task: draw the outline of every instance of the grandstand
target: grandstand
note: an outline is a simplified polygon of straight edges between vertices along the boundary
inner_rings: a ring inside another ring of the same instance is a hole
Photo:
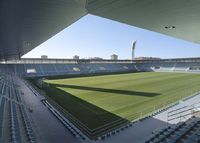
[[[46,107],[48,109],[45,114],[49,116],[53,115],[58,123],[62,123],[61,125],[63,130],[67,129],[70,135],[76,137],[70,141],[75,142],[82,140],[87,141],[92,140],[103,141],[108,138],[112,138],[116,134],[120,134],[122,130],[128,130],[137,126],[137,121],[141,121],[152,120],[153,116],[159,116],[162,112],[166,112],[174,106],[176,107],[177,101],[181,100],[186,97],[188,101],[188,95],[191,99],[194,93],[198,92],[198,88],[185,94],[182,94],[185,92],[180,92],[181,96],[177,95],[177,99],[172,99],[168,98],[165,104],[159,105],[155,108],[153,105],[148,107],[150,110],[139,109],[137,114],[132,111],[128,114],[129,118],[123,119],[108,114],[104,117],[99,116],[98,124],[90,125],[85,125],[76,119],[72,113],[67,113],[68,111],[63,108],[61,104],[53,98],[44,95],[37,83],[38,79],[47,78],[59,78],[73,77],[102,75],[113,74],[117,76],[121,73],[133,73],[144,72],[173,72],[191,75],[190,73],[200,73],[199,68],[199,58],[187,58],[183,59],[171,59],[131,61],[127,60],[119,60],[115,61],[111,60],[72,60],[66,59],[62,60],[56,59],[32,59],[25,59],[18,61],[10,61],[1,65],[2,72],[1,77],[1,87],[0,85],[1,93],[0,99],[1,107],[1,135],[3,141],[8,141],[4,132],[10,132],[9,140],[20,142],[26,141],[35,142],[40,142],[41,139],[33,126],[32,122],[39,122],[37,110],[35,112],[34,106],[31,107],[27,106],[27,102],[29,103],[30,98],[36,97],[36,103],[30,103],[33,104],[41,104],[40,110]],[[173,132],[180,129],[178,128],[180,123],[174,127],[170,126],[160,132],[162,132],[174,129],[170,135],[170,139],[168,135],[164,138],[158,140],[158,135],[153,135],[145,142],[153,142],[171,141],[173,138]],[[192,133],[187,130],[176,139],[181,140],[182,135],[187,136],[186,133]],[[27,99],[25,92],[33,92],[32,96]],[[32,78],[31,83],[28,81],[22,80],[22,78]],[[26,87],[26,89],[18,87],[23,83]],[[10,126],[10,130],[5,131],[5,126]],[[46,138],[51,134],[47,133],[42,135]],[[6,118],[10,118],[10,122],[5,122]],[[103,109],[98,109],[98,112],[107,112],[105,111],[100,111]],[[43,130],[48,127],[43,125]],[[47,89],[56,95],[51,89]],[[13,81],[20,81],[17,84]],[[141,77],[148,75],[145,73]],[[187,80],[183,77],[182,75],[182,80]],[[106,122],[104,120],[105,117],[107,117]],[[170,121],[166,120],[164,121],[167,123]],[[122,79],[126,78],[121,75]],[[33,118],[33,114],[37,114]],[[181,121],[177,120],[176,123]],[[194,79],[193,83],[196,83]],[[88,114],[88,116],[94,116]],[[167,116],[166,119],[170,119]],[[190,117],[186,119],[190,120]],[[194,130],[192,128],[188,130]],[[141,141],[143,139],[137,139]],[[90,108],[95,108],[91,106]],[[10,112],[5,112],[7,110]],[[191,112],[189,112],[190,116]]]
[[[0,100],[1,114],[1,118],[0,122],[1,128],[0,132],[2,137],[6,134],[10,134],[10,137],[6,139],[4,138],[0,141],[5,142],[9,142],[9,140],[12,142],[27,142],[25,141],[33,142],[37,142],[36,137],[36,135],[34,129],[32,128],[32,124],[30,118],[29,118],[27,109],[24,107],[24,103],[22,99],[21,98],[21,93],[16,88],[13,77],[9,75],[5,74],[1,74],[1,81],[0,85],[1,93]],[[25,134],[20,134],[22,129]],[[6,129],[5,128],[5,127],[10,127]]]
[[[183,58],[181,59],[173,59],[151,60],[134,60],[136,61],[128,60],[115,60],[117,61],[111,60],[78,60],[68,59],[44,59],[46,60],[38,59],[23,59],[19,61],[18,60],[14,61],[9,61],[5,63],[7,64],[2,64],[0,65],[2,70],[8,71],[15,74],[15,75],[19,75],[25,77],[53,76],[58,75],[65,75],[82,74],[103,73],[126,72],[150,71],[177,72],[191,72],[195,73],[196,72],[200,72],[200,65],[199,63],[200,59],[198,58]]]
[[[179,0],[167,1],[159,0],[155,1],[151,0],[54,0],[31,0],[27,1],[1,0],[0,5],[1,10],[0,15],[1,20],[0,27],[0,143],[77,143],[82,142],[87,143],[91,142],[98,143],[194,143],[200,142],[200,138],[199,129],[200,125],[199,112],[200,114],[199,105],[200,95],[199,88],[200,58],[161,59],[137,60],[119,60],[93,59],[89,60],[75,59],[24,59],[21,57],[65,28],[69,26],[85,15],[90,14],[110,19],[167,35],[196,43],[200,43],[199,15],[200,1],[196,0]]]

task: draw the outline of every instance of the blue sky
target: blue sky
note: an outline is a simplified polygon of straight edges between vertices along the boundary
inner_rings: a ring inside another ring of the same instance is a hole
[[[146,30],[124,24],[118,22],[95,16],[91,15],[87,15],[82,18],[53,37],[39,46],[34,49],[22,57],[27,58],[38,58],[42,55],[47,55],[51,58],[71,58],[75,55],[79,55],[81,59],[82,58],[95,57],[110,58],[110,54],[117,54],[120,59],[131,59],[131,48],[133,40],[137,40],[136,51],[136,57],[144,56],[151,57],[171,58],[194,57],[200,57],[200,45],[185,41],[177,39],[167,36]]]

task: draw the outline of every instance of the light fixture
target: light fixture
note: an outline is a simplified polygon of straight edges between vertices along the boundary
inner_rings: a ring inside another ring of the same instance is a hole
[[[166,28],[164,29],[171,30],[177,28],[173,25],[169,25],[164,27]]]

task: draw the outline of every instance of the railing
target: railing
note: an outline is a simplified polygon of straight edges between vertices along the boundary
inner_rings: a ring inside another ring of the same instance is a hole
[[[168,122],[173,122],[171,121],[177,120],[178,122],[182,121],[183,117],[185,119],[189,118],[197,113],[200,113],[200,103],[195,103],[195,104],[184,106],[173,110],[169,112],[168,112],[167,116]]]
[[[134,63],[137,61],[127,60],[118,60],[102,59],[49,59],[33,58],[28,59],[23,58],[25,59],[16,60],[12,60],[8,61],[0,62],[0,64],[53,64],[58,63],[56,64],[72,63]]]
[[[152,116],[157,114],[161,112],[162,111],[166,110],[178,104],[179,104],[179,102],[188,100],[189,99],[200,94],[200,92],[198,91],[196,92],[190,95],[191,94],[188,94],[189,95],[191,96],[187,96],[187,94],[187,92],[185,95],[172,98],[167,99],[167,100],[165,99],[164,98],[162,103],[157,103],[157,105],[152,106],[147,109],[141,110],[137,112],[135,112],[135,113],[125,117],[126,119],[131,120],[133,121],[131,122],[133,122],[143,119],[143,118]]]

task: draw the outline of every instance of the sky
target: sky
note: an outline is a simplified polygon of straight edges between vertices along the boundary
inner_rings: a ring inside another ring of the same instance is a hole
[[[200,45],[171,37],[150,31],[139,28],[107,19],[92,15],[89,14],[85,16],[65,29],[54,36],[31,51],[22,57],[25,58],[39,58],[43,55],[48,55],[49,58],[71,58],[75,55],[79,55],[80,58],[99,57],[109,59],[111,54],[117,54],[119,57],[119,59],[131,59],[131,49],[133,41],[137,40],[136,48],[135,53],[136,57],[149,57],[172,58],[200,57]]]

